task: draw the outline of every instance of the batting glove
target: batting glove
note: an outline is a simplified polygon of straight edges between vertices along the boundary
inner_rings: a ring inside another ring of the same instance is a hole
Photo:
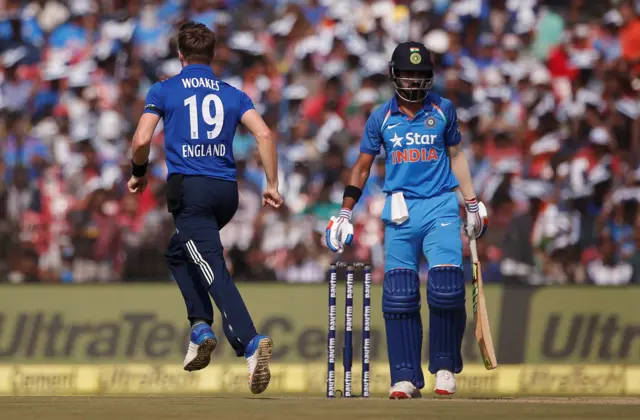
[[[329,249],[330,249],[334,252],[342,253],[345,246],[350,245],[353,239],[354,233],[354,228],[350,221],[352,211],[343,207],[337,217],[332,216],[326,229],[326,243]]]
[[[473,199],[465,200],[465,205],[467,217],[465,223],[465,232],[468,237],[474,239],[480,238],[486,231],[488,227],[488,214],[484,203],[479,202],[474,197]]]

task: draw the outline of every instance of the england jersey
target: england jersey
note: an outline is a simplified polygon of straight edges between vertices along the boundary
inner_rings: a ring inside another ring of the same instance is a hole
[[[230,181],[236,181],[236,167],[232,150],[232,143],[238,125],[245,112],[254,108],[252,101],[245,93],[219,80],[209,65],[192,64],[184,67],[178,75],[161,82],[155,83],[148,92],[144,112],[154,113],[163,118],[166,156],[168,174],[200,175]]]

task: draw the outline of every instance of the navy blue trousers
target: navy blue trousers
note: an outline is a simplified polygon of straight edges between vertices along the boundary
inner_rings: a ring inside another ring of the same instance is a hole
[[[174,217],[176,232],[171,238],[166,256],[167,262],[184,298],[189,320],[202,319],[213,322],[213,309],[209,294],[222,315],[223,331],[238,356],[242,356],[246,346],[257,333],[252,320],[241,296],[227,269],[223,255],[223,248],[220,238],[220,230],[233,218],[238,206],[238,190],[237,183],[200,176],[172,175],[168,181],[168,208]]]

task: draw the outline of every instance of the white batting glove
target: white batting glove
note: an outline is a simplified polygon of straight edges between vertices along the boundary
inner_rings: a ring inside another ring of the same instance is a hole
[[[350,245],[353,239],[354,233],[354,228],[350,221],[352,211],[343,207],[337,217],[332,216],[326,229],[326,245],[334,252],[342,253],[345,246]]]
[[[465,199],[465,205],[467,217],[465,223],[465,233],[469,238],[476,239],[480,238],[486,231],[488,227],[488,214],[484,203],[479,202],[475,198],[471,199]]]

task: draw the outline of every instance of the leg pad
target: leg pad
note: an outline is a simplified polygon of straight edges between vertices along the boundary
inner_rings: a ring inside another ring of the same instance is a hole
[[[453,266],[435,266],[429,272],[429,279],[427,289],[428,294],[427,298],[430,313],[429,330],[429,371],[434,374],[439,370],[444,369],[457,373],[462,371],[463,364],[461,354],[462,339],[466,325],[465,294],[463,272],[461,268]]]
[[[388,353],[392,385],[401,381],[409,381],[420,389],[424,387],[424,379],[421,367],[421,353],[423,337],[423,331],[420,313],[420,288],[419,277],[415,271],[406,269],[396,269],[386,273],[384,283],[382,305],[385,322]]]

